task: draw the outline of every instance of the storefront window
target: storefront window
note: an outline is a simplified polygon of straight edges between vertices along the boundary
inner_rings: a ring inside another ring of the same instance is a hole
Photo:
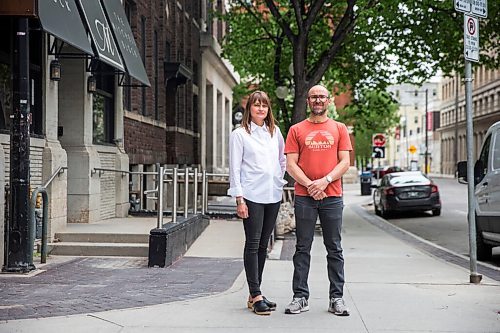
[[[103,65],[98,73],[95,74],[97,86],[97,90],[93,95],[93,144],[103,144],[112,143],[114,138],[114,76],[109,74],[111,70],[109,67]]]

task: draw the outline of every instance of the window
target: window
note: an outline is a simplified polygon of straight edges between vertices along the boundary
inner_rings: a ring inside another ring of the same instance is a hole
[[[155,119],[158,120],[159,118],[159,66],[158,37],[158,33],[155,29],[154,34],[153,54],[154,58],[154,111]]]
[[[433,89],[432,94],[434,96],[438,95],[437,94],[437,90],[435,89]]]
[[[482,163],[484,168],[484,171],[482,172],[486,173],[487,172],[488,164],[488,160],[490,148],[490,144],[492,135],[489,135],[485,140],[483,147],[480,154],[479,159]]]
[[[145,67],[146,65],[145,63],[146,59],[146,19],[143,15],[141,18],[141,54]],[[143,115],[147,115],[146,92],[146,87],[142,86],[141,102],[142,112],[141,112]]]
[[[497,130],[495,134],[492,156],[492,166],[494,170],[500,169],[500,130]]]
[[[414,123],[417,124],[418,122],[418,116],[415,116],[414,119]]]
[[[396,90],[396,96],[398,99],[400,94],[399,90]]]
[[[421,133],[420,132],[420,127],[417,127],[417,134]]]
[[[114,71],[109,66],[102,64],[101,71],[95,74],[97,86],[97,90],[93,95],[93,143],[96,144],[112,143],[114,138],[114,75],[99,74],[102,73],[107,73]]]
[[[409,136],[412,136],[413,133],[412,130],[409,130]]]
[[[418,110],[418,103],[415,103],[414,106],[414,110]]]
[[[419,91],[415,90],[414,95],[416,97],[418,97],[418,92]]]

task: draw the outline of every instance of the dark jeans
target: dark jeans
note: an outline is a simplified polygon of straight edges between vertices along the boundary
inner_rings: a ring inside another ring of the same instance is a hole
[[[244,252],[244,265],[250,294],[253,298],[261,294],[260,286],[261,284],[263,271],[267,254],[267,248],[270,236],[275,226],[277,216],[280,206],[280,202],[269,204],[262,204],[253,202],[245,199],[248,209],[249,217],[243,220],[244,229],[246,238]]]
[[[302,297],[309,298],[308,277],[310,266],[310,253],[315,231],[315,225],[319,214],[323,236],[323,241],[327,251],[327,263],[328,277],[330,282],[329,293],[330,298],[335,297],[343,297],[344,275],[344,262],[341,244],[341,229],[342,223],[343,201],[342,197],[330,197],[320,200],[315,200],[311,197],[303,196],[295,196],[296,239],[297,237],[296,250],[293,259],[294,266],[293,285],[294,297]]]

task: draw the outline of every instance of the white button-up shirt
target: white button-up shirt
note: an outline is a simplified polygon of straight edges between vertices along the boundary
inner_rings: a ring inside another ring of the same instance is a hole
[[[282,200],[282,191],[283,187],[286,183],[283,178],[286,167],[286,161],[284,153],[284,140],[280,130],[276,125],[274,134],[271,138],[268,128],[265,124],[261,127],[252,122],[250,129],[251,134],[247,133],[244,127],[238,128],[232,132],[230,136],[229,153],[230,175],[230,187],[227,194],[233,197],[242,196],[251,201],[258,203],[275,203]]]

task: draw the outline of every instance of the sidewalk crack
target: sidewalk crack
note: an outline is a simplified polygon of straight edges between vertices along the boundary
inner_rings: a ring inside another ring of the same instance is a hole
[[[124,326],[112,321],[105,319],[93,314],[87,314],[87,316],[95,318],[112,324],[120,327],[121,328],[125,327]]]

